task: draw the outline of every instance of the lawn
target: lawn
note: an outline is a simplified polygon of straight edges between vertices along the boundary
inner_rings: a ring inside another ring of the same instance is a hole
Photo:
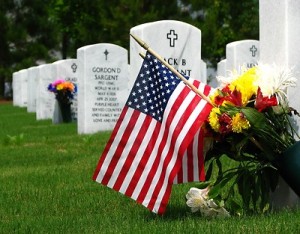
[[[289,210],[285,209],[267,214],[238,217],[232,217],[225,219],[208,219],[192,213],[185,203],[185,193],[195,184],[174,185],[166,214],[162,216],[157,216],[127,197],[95,182],[91,178],[101,153],[111,132],[102,132],[90,135],[78,135],[76,123],[54,125],[50,120],[37,121],[34,113],[27,113],[26,108],[14,107],[9,103],[0,105],[0,233],[300,233],[300,209]]]

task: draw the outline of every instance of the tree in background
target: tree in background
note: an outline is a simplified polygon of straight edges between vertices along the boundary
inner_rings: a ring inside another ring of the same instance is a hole
[[[60,32],[60,46],[63,58],[71,57],[75,57],[77,49],[86,45],[98,43],[112,43],[123,47],[129,49],[129,32],[132,27],[144,23],[158,20],[169,19],[180,19],[178,6],[176,1],[169,2],[158,0],[142,0],[138,1],[134,0],[112,0],[108,1],[98,0],[89,1],[81,0],[52,0],[52,19],[59,28]]]
[[[202,33],[202,58],[214,66],[224,57],[226,44],[240,39],[258,39],[258,0],[246,0],[237,2],[233,0],[222,1],[218,0],[180,0],[167,1],[155,0],[112,0],[108,1],[100,0],[87,1],[83,0],[1,0],[0,11],[0,97],[3,96],[3,90],[5,80],[11,80],[12,73],[21,69],[30,67],[40,63],[52,62],[56,60],[75,57],[78,48],[86,45],[98,43],[112,43],[129,49],[129,32],[132,27],[143,23],[161,20],[177,20],[189,23],[200,29]]]
[[[49,7],[48,9],[49,0],[1,0],[0,13],[1,21],[0,25],[1,29],[0,42],[0,98],[4,93],[4,81],[11,81],[12,73],[19,70],[33,66],[40,62],[41,63],[55,60],[55,54],[57,42],[56,28],[49,20]]]
[[[8,13],[13,7],[12,1],[3,1],[0,5],[0,33],[1,31],[0,38],[0,97],[3,96],[4,90],[4,85],[6,77],[9,77],[10,75],[9,69],[10,65],[12,59],[10,55],[9,43],[8,36],[9,38],[8,32],[9,26],[9,22],[8,17],[9,19]]]
[[[212,0],[208,1],[204,0],[181,0],[182,5],[186,12],[186,21],[200,29],[202,33],[202,57],[205,61],[209,61],[213,67],[216,67],[217,63],[225,57],[226,45],[231,42],[239,40],[250,39],[259,40],[259,0],[245,0],[241,1],[229,0],[224,1],[220,0]]]

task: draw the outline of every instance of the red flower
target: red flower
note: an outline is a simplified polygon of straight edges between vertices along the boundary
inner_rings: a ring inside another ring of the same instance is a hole
[[[217,106],[218,106],[222,105],[224,101],[227,101],[231,103],[236,106],[242,106],[242,97],[241,92],[240,92],[235,89],[232,92],[230,89],[228,85],[227,85],[220,91],[218,96],[216,96],[214,101]]]
[[[278,104],[276,97],[274,95],[270,97],[263,97],[262,93],[260,88],[258,88],[257,95],[255,103],[255,108],[260,112],[261,112],[268,107],[279,105]]]
[[[235,89],[234,90],[230,92],[228,98],[227,96],[227,100],[234,104],[236,106],[242,106],[242,96],[241,92],[240,92]]]
[[[232,120],[230,116],[226,113],[223,113],[219,118],[220,129],[219,130],[221,134],[223,134],[230,133],[232,130]]]

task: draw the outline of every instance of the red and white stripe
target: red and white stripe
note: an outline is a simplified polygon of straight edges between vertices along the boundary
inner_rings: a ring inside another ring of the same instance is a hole
[[[204,181],[205,179],[204,157],[203,147],[204,141],[204,136],[201,129],[199,129],[192,141],[185,152],[183,157],[182,160],[182,165],[175,178],[173,182],[173,184],[178,184],[190,182]]]
[[[204,121],[207,117],[211,109],[211,105],[197,95],[185,85],[181,82],[175,90],[169,100],[164,114],[162,123],[158,122],[154,119],[138,111],[125,106],[100,159],[94,174],[93,179],[102,184],[107,186],[128,196],[140,203],[152,211],[159,214],[164,213],[166,207],[170,196],[172,185],[175,177],[181,168],[183,156]],[[209,92],[210,87],[200,83],[194,80],[194,85],[200,85],[199,88],[202,92]]]
[[[182,165],[175,178],[174,179],[173,184],[178,184],[190,182],[194,182],[203,181],[205,180],[205,176],[204,159],[205,158],[204,151],[204,136],[203,129],[199,128],[193,139],[189,145],[183,156],[182,161]],[[205,87],[202,91],[204,95],[208,96],[215,91],[211,88],[209,86],[205,86]]]

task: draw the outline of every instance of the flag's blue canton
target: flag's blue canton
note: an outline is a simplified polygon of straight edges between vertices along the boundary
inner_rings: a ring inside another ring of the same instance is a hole
[[[170,97],[173,92],[178,84],[181,80],[166,67],[156,58],[150,54],[148,52],[141,68],[132,90],[127,102],[127,106],[137,110],[153,117],[158,121],[162,122],[162,118],[165,108]]]

